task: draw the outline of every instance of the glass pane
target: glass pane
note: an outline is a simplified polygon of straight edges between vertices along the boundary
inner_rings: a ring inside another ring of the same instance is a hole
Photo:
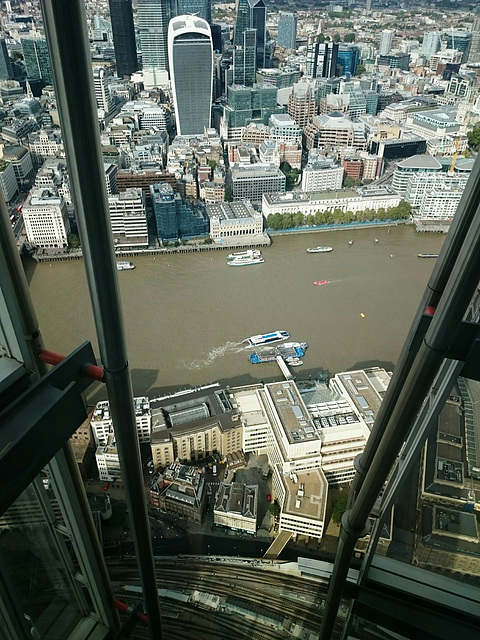
[[[52,533],[32,486],[30,486],[1,518],[0,549],[0,570],[4,578],[6,586],[19,618],[23,618],[28,632],[36,639],[65,640],[82,616],[69,570],[59,552],[58,544],[63,544]]]

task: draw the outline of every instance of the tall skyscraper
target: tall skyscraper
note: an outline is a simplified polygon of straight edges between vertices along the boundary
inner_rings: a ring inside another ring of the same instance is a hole
[[[174,6],[174,12],[175,16],[191,14],[206,20],[210,25],[212,20],[211,11],[211,0],[173,0]]]
[[[161,72],[168,71],[168,51],[167,42],[168,36],[169,8],[166,0],[138,0],[137,5],[137,16],[140,44],[142,52],[142,66],[145,71],[150,71],[155,78],[156,72]]]
[[[234,31],[234,45],[243,46],[243,33],[248,28],[253,28],[257,30],[256,54],[256,64],[257,68],[261,68],[265,67],[266,22],[266,6],[263,0],[238,0],[236,21]]]
[[[232,80],[234,84],[252,87],[254,85],[256,78],[255,72],[256,68],[256,29],[246,29],[243,34],[244,38],[244,42],[243,46],[236,46],[233,52],[233,76]]]
[[[386,29],[382,31],[379,46],[379,55],[387,55],[390,51],[392,47],[393,37],[393,31]]]
[[[372,9],[372,0],[366,0],[366,10],[369,11]]]
[[[53,80],[50,58],[45,38],[41,36],[20,38],[27,75],[29,79],[43,80],[47,84],[51,84]]]
[[[139,69],[137,55],[134,25],[133,21],[132,0],[109,0],[109,5],[112,28],[115,53],[117,75],[121,77],[130,75]]]
[[[170,21],[168,32],[168,52],[170,67],[170,77],[175,108],[177,135],[195,135],[203,133],[205,127],[210,128],[212,100],[213,70],[213,50],[210,26],[205,20],[189,15],[185,15],[174,18]]]
[[[296,48],[296,41],[297,19],[296,14],[291,12],[286,12],[280,11],[279,14],[278,27],[277,44],[288,49],[295,50]]]

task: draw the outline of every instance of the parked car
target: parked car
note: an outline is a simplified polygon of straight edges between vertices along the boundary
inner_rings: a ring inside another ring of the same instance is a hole
[[[109,481],[108,483],[107,481],[104,486],[104,491],[107,491],[109,489],[110,485]]]

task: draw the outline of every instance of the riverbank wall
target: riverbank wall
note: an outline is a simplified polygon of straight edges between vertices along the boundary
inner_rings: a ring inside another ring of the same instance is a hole
[[[261,240],[257,237],[250,242],[230,242],[222,244],[182,245],[175,247],[158,247],[141,250],[135,250],[117,251],[115,256],[119,259],[140,256],[181,254],[210,251],[227,251],[256,248],[261,249],[271,245],[271,236],[299,234],[308,234],[332,231],[353,231],[357,229],[403,226],[414,224],[409,220],[400,220],[398,221],[383,221],[326,225],[275,230],[267,228]],[[48,262],[83,259],[82,250],[74,250],[67,253],[54,253],[32,254],[33,259],[39,262]]]

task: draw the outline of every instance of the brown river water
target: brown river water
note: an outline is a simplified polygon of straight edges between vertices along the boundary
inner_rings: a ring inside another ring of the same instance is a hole
[[[332,373],[369,365],[379,365],[391,370],[395,364],[436,260],[418,258],[418,253],[439,253],[445,236],[417,234],[411,225],[275,236],[271,247],[263,249],[264,264],[236,268],[227,266],[227,252],[218,251],[162,256],[133,257],[136,270],[118,272],[131,373],[135,395],[155,395],[162,392],[219,381],[235,386],[263,380],[279,380],[282,376],[276,363],[251,365],[241,341],[250,335],[278,330],[289,330],[292,339],[309,343],[303,366],[293,370],[298,379],[314,378],[321,369]],[[98,355],[98,349],[83,260],[51,263],[27,261],[26,270],[46,349],[66,354],[84,341],[91,340]],[[331,253],[308,254],[305,249],[319,244],[333,246]],[[95,392],[96,400],[106,392],[100,386]],[[328,280],[326,285],[314,286],[313,281]]]

